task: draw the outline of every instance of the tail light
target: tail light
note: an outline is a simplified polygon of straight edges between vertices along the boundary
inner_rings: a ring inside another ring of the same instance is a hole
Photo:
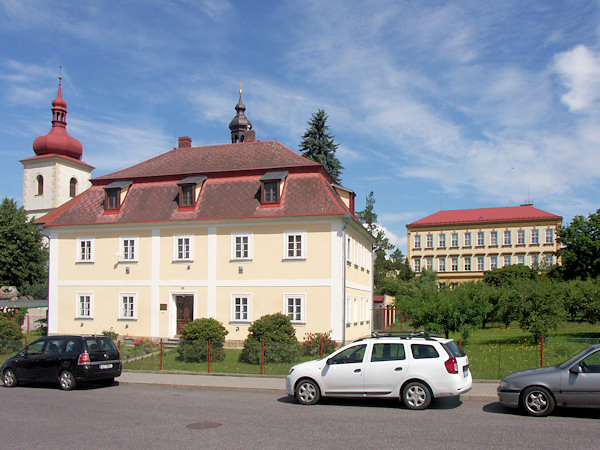
[[[444,362],[447,372],[451,374],[458,374],[458,364],[456,358],[453,357]]]
[[[78,360],[78,365],[81,365],[90,364],[90,358],[88,353],[86,352],[84,352],[80,354]]]

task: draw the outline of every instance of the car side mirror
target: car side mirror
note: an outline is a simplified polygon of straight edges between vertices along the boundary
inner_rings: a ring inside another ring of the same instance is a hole
[[[582,373],[582,369],[579,365],[575,365],[569,369],[569,372],[573,374],[577,374]]]
[[[328,358],[326,361],[326,365],[331,365],[332,363],[332,358]]]

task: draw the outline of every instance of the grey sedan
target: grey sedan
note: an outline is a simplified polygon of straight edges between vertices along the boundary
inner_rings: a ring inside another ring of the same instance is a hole
[[[545,416],[550,414],[556,406],[577,407],[595,407],[600,408],[600,344],[596,344],[581,352],[564,363],[554,366],[516,372],[505,377],[501,382],[497,390],[500,402],[504,405],[510,407],[522,407],[524,411],[534,416]]]

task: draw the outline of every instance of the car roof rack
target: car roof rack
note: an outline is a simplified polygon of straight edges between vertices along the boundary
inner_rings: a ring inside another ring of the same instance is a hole
[[[372,338],[393,337],[399,337],[405,339],[418,338],[422,338],[430,340],[433,340],[434,337],[443,337],[443,333],[439,331],[427,330],[429,331],[380,331],[372,332]]]

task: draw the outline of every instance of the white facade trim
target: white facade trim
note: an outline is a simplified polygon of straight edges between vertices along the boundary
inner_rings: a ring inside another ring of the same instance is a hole
[[[91,286],[114,287],[128,286],[151,287],[187,286],[194,287],[272,287],[328,287],[332,286],[331,279],[287,279],[279,280],[275,279],[257,280],[228,280],[214,281],[211,283],[207,280],[163,280],[154,282],[154,278],[150,280],[134,280],[130,281],[116,280],[65,280],[58,282],[58,286]],[[367,288],[360,288],[361,291]]]
[[[159,295],[160,273],[160,229],[152,229],[151,246],[151,255],[152,259],[151,272],[151,282],[150,305],[150,333],[151,337],[159,337]]]
[[[58,264],[59,242],[57,233],[52,231],[47,234],[49,241],[49,296],[48,319],[48,334],[57,333],[58,327]]]
[[[208,318],[216,318],[217,301],[216,298],[216,286],[217,275],[216,271],[217,263],[217,227],[212,226],[208,228],[208,247],[207,251],[208,283],[207,296],[206,303],[207,301],[206,309]]]
[[[359,283],[355,283],[348,281],[347,282],[347,288],[353,289],[357,290],[370,292],[370,286],[358,284]]]
[[[344,297],[343,274],[345,262],[344,253],[345,244],[344,239],[344,225],[342,221],[337,221],[331,224],[330,240],[331,244],[331,270],[329,282],[331,286],[330,295],[330,319],[331,339],[338,341],[343,340],[344,322],[343,318],[344,304]]]

